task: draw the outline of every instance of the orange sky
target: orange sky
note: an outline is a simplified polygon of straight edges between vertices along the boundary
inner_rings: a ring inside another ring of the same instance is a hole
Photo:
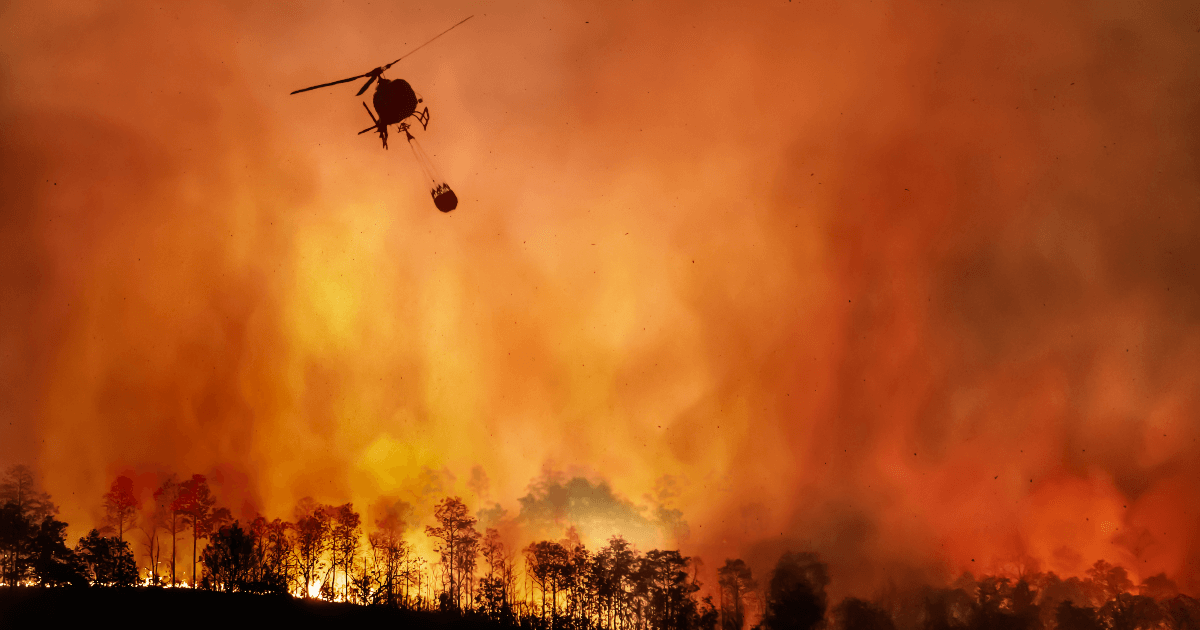
[[[687,535],[640,529],[639,545],[679,545],[714,565],[740,554],[764,572],[784,548],[816,550],[831,563],[835,590],[867,593],[885,577],[1011,570],[1021,562],[1073,574],[1102,557],[1144,577],[1164,570],[1194,595],[1200,586],[1200,70],[1200,11],[1194,3],[978,3],[642,2],[473,2],[310,5],[31,3],[1,8],[0,154],[0,464],[31,463],[75,530],[96,522],[100,497],[116,474],[207,473],[231,508],[286,516],[300,496],[367,506],[385,497],[425,505],[450,492],[517,517],[531,483],[582,475],[652,516],[658,508],[682,511]],[[390,70],[424,97],[433,121],[420,138],[461,200],[451,216],[436,212],[411,153],[398,137],[382,152],[350,84],[289,97],[290,90],[369,71],[472,13],[475,18]],[[584,526],[599,541],[615,526]]]

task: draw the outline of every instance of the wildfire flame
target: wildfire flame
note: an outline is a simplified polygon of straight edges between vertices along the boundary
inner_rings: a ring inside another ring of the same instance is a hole
[[[705,558],[743,557],[764,571],[785,548],[817,551],[833,566],[834,592],[869,592],[891,576],[945,577],[1034,566],[1076,576],[1101,558],[1127,566],[1133,579],[1164,572],[1186,592],[1200,592],[1200,431],[1197,427],[1200,326],[1196,87],[1200,51],[1190,4],[1168,1],[1149,8],[1054,4],[666,4],[502,4],[394,70],[419,89],[435,115],[424,141],[462,202],[452,217],[434,211],[410,157],[355,136],[362,112],[344,89],[287,96],[290,89],[367,68],[460,16],[451,8],[404,14],[398,8],[36,3],[5,8],[0,236],[0,463],[31,462],[73,528],[90,528],[111,478],[126,473],[148,494],[165,472],[203,472],[234,515],[289,515],[299,497],[362,506],[405,501],[420,524],[441,497],[460,494],[517,541],[576,522],[595,544],[621,529],[642,548],[677,546]],[[599,504],[540,522],[528,515],[575,478]]]

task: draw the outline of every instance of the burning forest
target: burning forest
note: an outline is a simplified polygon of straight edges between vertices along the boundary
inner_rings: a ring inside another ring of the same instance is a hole
[[[670,628],[1194,628],[1200,573],[1200,15],[1195,2],[676,2],[244,3],[50,2],[0,5],[0,409],[0,555],[7,602],[123,601],[128,597],[277,602],[531,627],[630,630]],[[393,124],[390,150],[363,127],[379,118]],[[419,164],[395,125],[397,118],[420,137]]]
[[[516,549],[496,527],[483,527],[460,497],[446,497],[433,506],[433,524],[415,532],[406,520],[417,515],[391,508],[368,527],[352,504],[325,505],[306,497],[296,503],[293,521],[256,515],[242,523],[218,502],[203,474],[183,481],[168,476],[143,506],[129,477],[118,477],[103,497],[104,523],[68,548],[56,506],[36,485],[28,467],[14,466],[0,485],[0,586],[56,588],[180,588],[322,599],[404,611],[434,612],[488,626],[541,629],[650,630],[770,630],[828,628],[874,630],[918,628],[1099,630],[1104,629],[1191,629],[1200,625],[1200,601],[1183,594],[1163,573],[1134,584],[1125,568],[1099,560],[1079,579],[1022,566],[1016,576],[963,574],[945,588],[892,583],[872,600],[850,596],[834,603],[826,592],[832,578],[828,565],[812,552],[784,552],[760,583],[743,559],[728,559],[714,571],[718,579],[706,595],[699,579],[701,559],[672,550],[640,550],[619,534],[591,550],[572,526],[561,540],[538,540]],[[13,602],[11,589],[6,602],[0,592],[0,612],[38,618],[28,602]],[[424,557],[416,543],[423,536],[434,553]],[[135,530],[143,553],[133,553]]]

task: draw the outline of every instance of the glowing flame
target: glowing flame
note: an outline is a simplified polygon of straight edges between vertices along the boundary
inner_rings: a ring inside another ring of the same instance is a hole
[[[1188,591],[1200,590],[1200,488],[1198,285],[1194,104],[1198,39],[1167,9],[986,3],[743,7],[672,3],[500,5],[414,58],[402,70],[434,114],[422,141],[462,201],[451,216],[435,212],[409,155],[356,136],[363,112],[348,91],[286,92],[387,57],[461,17],[441,11],[382,20],[377,6],[310,8],[27,4],[7,9],[0,263],[0,388],[0,463],[30,461],[74,528],[89,529],[112,477],[127,473],[147,495],[166,473],[204,472],[235,517],[290,515],[298,499],[411,506],[408,537],[431,558],[422,530],[439,498],[461,495],[517,548],[535,536],[560,537],[574,524],[592,547],[622,531],[641,548],[679,546],[710,561],[741,556],[763,571],[787,548],[818,550],[834,567],[836,591],[868,593],[892,575],[932,578],[1032,564],[1076,576],[1101,557],[1130,567],[1134,578],[1164,572]]]

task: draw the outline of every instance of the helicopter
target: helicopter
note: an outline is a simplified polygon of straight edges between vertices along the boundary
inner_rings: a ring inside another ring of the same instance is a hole
[[[395,125],[403,132],[426,176],[433,184],[431,192],[435,205],[441,212],[449,212],[457,207],[457,196],[444,181],[410,131],[414,125],[407,120],[412,117],[426,131],[430,120],[429,110],[427,106],[420,111],[416,108],[424,101],[416,93],[408,82],[402,79],[388,79],[382,74],[397,63],[473,17],[473,15],[464,19],[388,64],[377,67],[363,74],[293,91],[291,95],[367,78],[356,95],[361,96],[375,83],[375,90],[371,99],[375,109],[374,113],[364,100],[363,105],[371,119],[372,125],[360,131],[358,136],[373,130],[378,133],[384,149],[388,148],[388,125]]]

